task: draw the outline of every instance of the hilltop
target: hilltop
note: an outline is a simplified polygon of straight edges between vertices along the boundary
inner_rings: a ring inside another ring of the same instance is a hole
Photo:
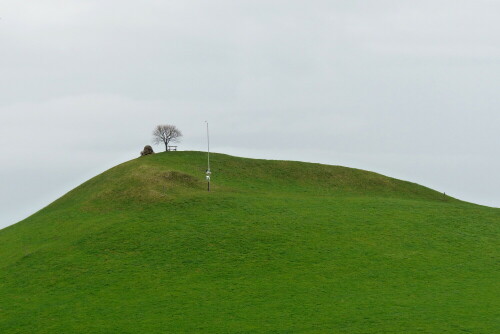
[[[416,184],[357,169],[309,163],[239,158],[221,154],[212,154],[212,192],[207,192],[204,178],[206,154],[201,152],[169,152],[138,158],[119,165],[89,180],[29,218],[0,231],[0,333],[458,333],[493,333],[498,331],[500,274],[498,269],[500,220],[500,210],[463,202]]]

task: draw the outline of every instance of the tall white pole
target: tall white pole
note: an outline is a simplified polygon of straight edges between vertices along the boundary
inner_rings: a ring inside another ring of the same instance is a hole
[[[205,121],[207,126],[207,166],[208,168],[206,172],[207,186],[207,191],[210,191],[210,178],[211,174],[210,167],[210,150],[209,131],[209,126],[207,121]]]
[[[207,155],[208,167],[208,171],[210,171],[210,149],[209,132],[209,126],[207,121],[206,120],[207,130]]]

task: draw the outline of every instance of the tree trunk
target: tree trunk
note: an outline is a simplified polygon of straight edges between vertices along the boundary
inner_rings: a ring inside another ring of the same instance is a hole
[[[167,151],[168,153],[168,142],[165,142],[166,153]]]

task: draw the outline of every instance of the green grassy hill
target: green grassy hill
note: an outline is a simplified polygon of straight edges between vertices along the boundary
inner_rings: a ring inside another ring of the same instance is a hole
[[[500,333],[500,297],[499,248],[500,210],[462,202],[421,186],[365,171],[335,166],[295,162],[246,159],[219,154],[213,154],[212,192],[207,192],[204,177],[206,155],[200,152],[169,152],[136,159],[117,166],[83,184],[28,219],[0,231],[0,333],[412,333]]]

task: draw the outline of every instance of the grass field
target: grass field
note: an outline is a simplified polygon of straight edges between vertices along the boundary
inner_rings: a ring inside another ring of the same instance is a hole
[[[204,177],[206,155],[200,152],[168,152],[140,158],[124,163],[86,182],[28,219],[0,231],[0,333],[365,333],[500,333],[500,283],[499,254],[500,210],[466,203],[415,184],[356,169],[298,162],[245,159],[219,154],[212,155],[212,192],[207,192]]]

